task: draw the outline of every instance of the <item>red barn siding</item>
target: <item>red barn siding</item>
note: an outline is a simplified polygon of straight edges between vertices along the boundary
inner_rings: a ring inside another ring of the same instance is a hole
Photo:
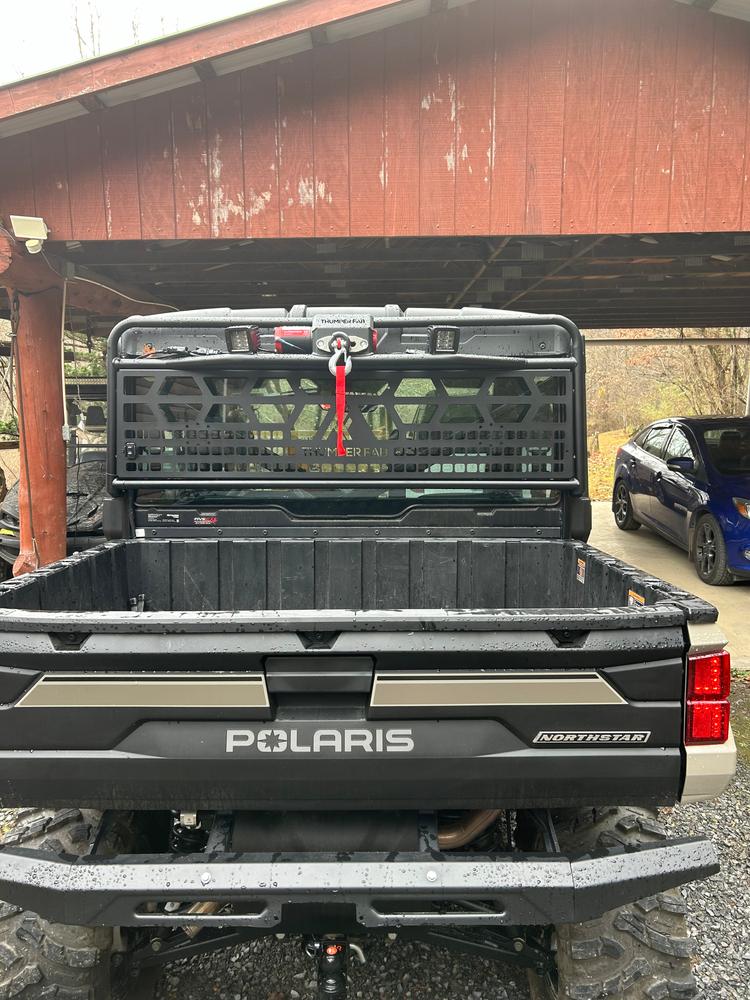
[[[528,111],[530,78],[532,5],[525,0],[508,0],[495,14],[495,48],[493,70],[493,115],[490,232],[497,234],[520,234],[526,232]]]
[[[750,81],[750,25],[666,0],[478,0],[383,31],[91,115],[0,142],[0,214],[33,212],[45,216],[55,239],[90,239],[387,235],[478,235],[739,230],[750,223],[750,135],[747,112]]]

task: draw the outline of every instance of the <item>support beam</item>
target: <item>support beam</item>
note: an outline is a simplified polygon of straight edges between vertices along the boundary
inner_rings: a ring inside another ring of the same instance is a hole
[[[19,500],[20,550],[13,568],[14,575],[20,575],[65,557],[67,536],[66,487],[66,454],[62,431],[64,420],[60,342],[63,304],[61,289],[55,287],[28,294],[11,291],[13,302],[14,349],[17,379],[17,407],[19,416],[20,452]]]
[[[64,280],[41,255],[30,256],[22,245],[0,228],[0,286],[6,289],[10,298],[14,338],[20,442],[19,515],[20,527],[20,551],[13,568],[14,575],[19,575],[64,557],[67,551],[66,450],[62,434],[64,419],[61,348]],[[163,311],[163,306],[138,300],[88,281],[73,278],[67,281],[67,303],[77,309],[104,315],[152,314]]]
[[[95,314],[111,316],[149,315],[166,311],[162,303],[154,303],[149,296],[133,289],[121,290],[105,288],[94,280],[77,276],[67,280],[67,303],[70,307]],[[0,227],[0,287],[34,293],[51,288],[62,290],[64,278],[52,268],[41,254],[30,256],[23,245]]]

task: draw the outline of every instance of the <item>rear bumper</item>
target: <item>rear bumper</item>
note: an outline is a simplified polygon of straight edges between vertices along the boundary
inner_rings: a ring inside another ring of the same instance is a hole
[[[57,922],[94,926],[181,925],[246,926],[265,932],[280,932],[293,917],[295,907],[315,906],[321,929],[327,927],[327,906],[341,919],[341,907],[348,907],[357,926],[370,929],[405,926],[559,924],[591,919],[634,900],[716,873],[720,868],[714,846],[702,838],[689,838],[629,849],[615,848],[575,858],[558,854],[431,854],[273,855],[213,854],[207,856],[133,855],[107,859],[58,857],[21,849],[0,850],[0,898]],[[233,903],[231,912],[200,915],[163,911],[165,901]]]
[[[256,757],[214,756],[198,740],[190,753],[172,756],[142,755],[120,751],[0,751],[0,806],[36,806],[40,802],[57,808],[254,810],[321,809],[373,810],[392,809],[561,808],[578,804],[590,806],[610,804],[616,788],[618,801],[658,806],[674,804],[680,797],[682,760],[678,748],[639,747],[611,749],[541,747],[514,749],[499,746],[496,752],[458,754],[467,748],[455,737],[433,755],[373,754],[367,756],[262,754]],[[438,736],[451,731],[447,725],[431,723]],[[475,726],[470,723],[456,731],[471,733]]]

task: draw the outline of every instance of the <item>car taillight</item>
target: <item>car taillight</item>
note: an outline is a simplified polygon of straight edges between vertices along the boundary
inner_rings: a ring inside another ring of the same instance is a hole
[[[730,707],[729,699],[730,685],[730,653],[724,651],[716,653],[696,655],[688,658],[686,725],[685,744],[712,743],[722,743],[727,741],[729,733]]]

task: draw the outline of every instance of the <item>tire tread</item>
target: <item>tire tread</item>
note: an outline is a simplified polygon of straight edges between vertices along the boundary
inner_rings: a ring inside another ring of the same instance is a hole
[[[15,905],[0,901],[0,1000],[109,1000],[112,995],[110,976],[112,933],[108,928],[77,927],[52,923]],[[51,811],[25,809],[19,811],[8,821],[12,824],[0,841],[1,846],[22,845],[54,854],[62,853],[82,854],[102,815],[91,810],[67,809]],[[127,848],[128,828],[126,823],[118,822],[113,824],[103,853],[113,853]]]
[[[652,895],[585,923],[562,925],[557,928],[559,984],[558,1000],[692,1000],[698,993],[691,969],[692,943],[687,931],[686,905],[678,889]],[[556,829],[562,850],[586,851],[598,848],[657,842],[666,838],[666,832],[654,810],[637,807],[607,807],[577,811],[570,810],[556,816]],[[533,1000],[553,1000],[555,992],[537,976],[531,974],[530,981]]]

